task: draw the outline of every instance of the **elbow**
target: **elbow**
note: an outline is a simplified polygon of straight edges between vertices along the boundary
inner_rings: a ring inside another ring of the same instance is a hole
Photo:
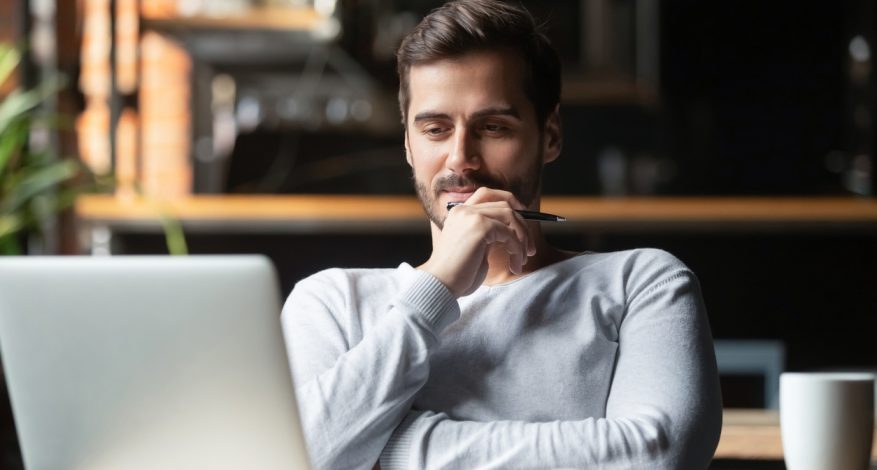
[[[683,424],[677,434],[678,438],[675,447],[673,460],[675,464],[670,468],[687,469],[704,469],[708,468],[715,454],[720,439],[722,427],[722,409],[720,399],[702,408],[700,413],[693,415],[691,420]]]
[[[630,456],[632,462],[639,462],[643,465],[634,464],[630,468],[679,470],[706,469],[711,462],[720,437],[722,419],[721,406],[704,408],[698,413],[683,421],[674,420],[669,416],[656,410],[633,417],[616,421],[619,434],[618,442],[623,442],[624,449],[619,449],[622,453]]]

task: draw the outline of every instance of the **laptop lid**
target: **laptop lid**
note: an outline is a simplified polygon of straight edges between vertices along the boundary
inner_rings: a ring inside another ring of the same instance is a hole
[[[280,301],[275,272],[268,258],[257,256],[121,256],[117,257],[36,257],[0,258],[0,349],[24,461],[28,469],[281,469],[309,468],[279,321]]]

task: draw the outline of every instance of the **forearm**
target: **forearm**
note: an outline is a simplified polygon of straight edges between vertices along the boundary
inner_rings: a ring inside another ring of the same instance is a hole
[[[428,412],[412,412],[397,429],[381,456],[381,467],[385,470],[412,468],[435,469],[473,468],[486,469],[550,469],[598,467],[605,469],[651,469],[674,468],[671,459],[665,458],[669,441],[667,434],[667,418],[657,413],[642,413],[625,418],[529,423],[516,421],[479,422],[450,420],[447,415]]]
[[[434,340],[418,326],[402,321],[382,324],[367,338],[339,359],[337,365],[296,388],[302,422],[314,465],[318,468],[361,468],[363,463],[369,460],[374,461],[388,437],[410,406],[412,398],[428,377],[427,351]]]
[[[341,353],[335,352],[328,342],[309,342],[302,338],[293,352],[293,370],[299,364],[330,354],[338,355],[332,365],[316,374],[296,374],[300,413],[312,460],[316,468],[368,468],[376,461],[388,438],[410,408],[413,396],[422,387],[428,376],[430,351],[439,344],[437,334],[449,321],[453,321],[455,301],[449,294],[436,291],[443,288],[432,279],[419,274],[399,294],[381,320],[355,346]],[[294,331],[287,342],[297,343]]]

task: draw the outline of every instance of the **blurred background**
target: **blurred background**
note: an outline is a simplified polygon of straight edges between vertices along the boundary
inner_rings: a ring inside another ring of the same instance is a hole
[[[71,209],[83,193],[101,193],[114,200],[172,201],[208,195],[414,195],[402,147],[394,53],[401,39],[438,1],[418,0],[3,0],[0,4],[0,73],[8,67],[10,76],[0,84],[0,207],[0,246],[4,253],[65,254],[105,252],[139,254],[167,253],[175,234],[188,253],[265,253],[276,262],[284,294],[303,276],[331,266],[389,267],[425,261],[431,251],[427,223],[406,230],[270,229],[223,227],[197,230],[157,214],[160,224],[104,224],[95,231],[88,217]],[[543,23],[564,61],[562,118],[566,137],[562,157],[545,169],[545,195],[608,199],[641,198],[774,197],[843,198],[871,203],[875,187],[875,41],[877,9],[871,0],[814,1],[574,0],[520,1]],[[775,375],[779,370],[877,369],[877,218],[865,223],[718,227],[703,225],[552,232],[551,241],[570,249],[605,251],[647,246],[667,249],[688,264],[700,277],[714,334],[729,357],[722,383],[726,407],[771,407]],[[5,462],[16,463],[11,417],[5,412]]]

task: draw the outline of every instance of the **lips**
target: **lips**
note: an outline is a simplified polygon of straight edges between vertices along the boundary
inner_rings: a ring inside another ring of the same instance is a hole
[[[464,202],[476,191],[477,187],[453,187],[442,190],[448,197],[448,202]]]

